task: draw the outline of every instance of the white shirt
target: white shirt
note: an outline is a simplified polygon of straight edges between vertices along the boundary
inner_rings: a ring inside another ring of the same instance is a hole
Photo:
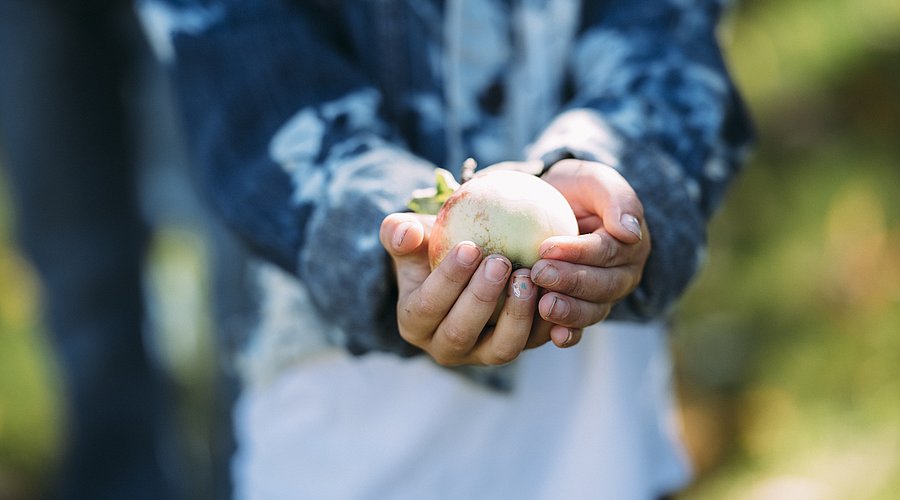
[[[666,332],[662,325],[606,322],[586,329],[580,344],[562,350],[550,344],[523,353],[517,361],[514,392],[506,394],[488,389],[437,365],[425,356],[406,359],[378,352],[356,358],[337,348],[323,348],[293,363],[285,363],[263,383],[248,384],[236,407],[235,423],[239,450],[232,464],[237,499],[583,499],[652,499],[683,486],[690,476],[679,440],[671,387],[671,368]]]

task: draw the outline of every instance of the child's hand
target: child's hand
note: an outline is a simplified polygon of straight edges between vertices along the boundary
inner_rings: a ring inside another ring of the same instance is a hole
[[[482,259],[481,250],[467,241],[457,245],[434,271],[430,270],[428,258],[428,235],[435,216],[398,213],[387,216],[382,224],[380,234],[381,243],[393,259],[399,294],[397,307],[399,331],[405,340],[422,349],[443,365],[479,364],[494,365],[507,363],[515,359],[525,347],[543,343],[530,339],[538,293],[527,269],[512,271],[510,261],[503,256],[492,255]],[[506,299],[496,324],[492,326],[487,325],[500,298],[505,294]],[[544,331],[544,343],[550,336]]]
[[[571,205],[579,223],[580,237],[552,237],[543,242],[540,251],[542,259],[532,267],[532,278],[535,284],[549,291],[541,297],[538,308],[541,317],[555,324],[550,331],[550,337],[558,346],[570,346],[579,340],[582,328],[599,322],[606,318],[615,302],[632,292],[638,284],[651,249],[649,232],[643,218],[643,208],[635,192],[624,178],[614,169],[601,163],[576,160],[562,160],[554,165],[542,178],[562,192]]]

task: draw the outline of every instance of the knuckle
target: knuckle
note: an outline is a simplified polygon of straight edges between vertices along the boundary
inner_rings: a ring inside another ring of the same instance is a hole
[[[592,288],[589,283],[588,272],[585,270],[579,270],[573,273],[570,281],[565,291],[569,294],[578,297],[584,297],[588,295]]]
[[[639,215],[633,212],[635,212],[642,208],[640,200],[632,185],[619,172],[615,172],[618,186],[617,187],[617,191],[619,195],[619,202],[624,209],[630,212],[634,215]]]
[[[432,352],[429,353],[434,361],[441,366],[446,367],[453,367],[458,366],[461,364],[458,358],[446,354],[440,351]]]
[[[487,355],[485,361],[486,364],[496,366],[509,364],[517,359],[521,351],[511,346],[495,346]]]
[[[608,263],[615,262],[618,257],[619,257],[620,251],[619,245],[611,237],[598,235],[601,239],[601,243],[599,246],[598,257],[600,262]]]
[[[639,197],[635,191],[632,188],[629,194],[630,211],[640,220],[644,220],[644,207]]]
[[[409,316],[419,316],[429,318],[437,317],[442,314],[442,307],[436,302],[435,298],[427,294],[419,294],[412,309],[406,309]]]
[[[437,268],[438,271],[443,279],[448,281],[456,285],[464,285],[469,281],[471,273],[467,273],[465,269],[461,265],[450,262],[454,259],[445,259]]]
[[[419,340],[420,336],[406,328],[401,325],[399,328],[399,333],[402,339],[414,346],[419,347],[423,347],[421,342]]]
[[[609,296],[609,301],[616,301],[625,297],[634,291],[639,282],[639,276],[637,276],[633,273],[624,273],[616,276],[612,281],[611,287],[612,289]]]
[[[620,295],[620,285],[615,277],[608,277],[608,278],[599,280],[595,288],[596,296],[595,298],[599,300],[611,300]]]
[[[580,328],[587,327],[604,321],[609,315],[612,308],[612,303],[603,303],[601,304],[593,304],[586,313],[583,321],[574,326]]]
[[[502,283],[498,286],[480,282],[478,283],[474,283],[470,291],[473,299],[482,306],[492,306],[496,304],[500,294],[501,288],[499,288],[505,285]]]
[[[547,321],[540,320],[529,337],[526,343],[525,349],[532,349],[538,347],[550,341],[550,331],[551,325]]]
[[[455,358],[459,357],[469,351],[472,343],[472,335],[463,329],[453,326],[448,326],[441,332],[442,340],[445,345],[447,353]]]
[[[608,304],[603,304],[599,311],[599,314],[595,321],[592,324],[601,322],[605,320],[609,315],[612,309],[612,304],[606,303]]]
[[[567,260],[575,262],[579,262],[583,260],[590,254],[589,247],[586,247],[583,243],[590,240],[583,240],[578,243],[582,244],[571,245],[566,251],[571,255],[567,256]]]
[[[640,274],[635,274],[630,273],[625,277],[623,277],[619,295],[614,299],[618,300],[632,293],[637,287],[640,281]]]

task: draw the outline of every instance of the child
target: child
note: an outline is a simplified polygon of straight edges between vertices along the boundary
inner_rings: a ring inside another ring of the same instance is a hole
[[[750,134],[746,117],[725,70],[713,33],[720,8],[716,1],[579,2],[556,0],[174,2],[147,0],[141,9],[149,30],[178,87],[200,181],[212,205],[260,256],[261,321],[242,357],[246,384],[236,410],[239,452],[233,461],[237,495],[247,498],[654,498],[681,487],[689,477],[673,430],[668,357],[662,321],[702,261],[706,223],[735,172]],[[578,216],[582,236],[545,241],[542,259],[530,270],[512,270],[507,259],[458,246],[433,274],[422,261],[430,220],[403,212],[413,190],[433,184],[433,167],[457,168],[470,155],[483,165],[512,161],[523,167],[539,165],[538,174],[562,191]],[[485,320],[511,279],[527,292],[504,306],[522,320],[485,331]]]

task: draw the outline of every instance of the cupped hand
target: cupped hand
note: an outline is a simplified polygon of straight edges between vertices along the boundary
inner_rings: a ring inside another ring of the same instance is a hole
[[[543,242],[540,249],[541,259],[532,268],[532,279],[535,284],[546,290],[539,302],[538,309],[541,317],[554,325],[549,332],[554,343],[563,347],[573,345],[580,339],[581,329],[605,319],[615,303],[632,292],[638,285],[651,248],[650,235],[644,219],[643,208],[636,194],[628,182],[612,167],[596,162],[567,159],[557,163],[543,176],[544,180],[558,189],[570,203],[578,221],[580,235],[551,237]]]
[[[549,337],[549,325],[541,331],[535,324],[538,290],[530,278],[529,269],[513,270],[508,258],[498,255],[482,256],[481,250],[471,242],[462,242],[452,249],[438,267],[431,271],[428,260],[428,236],[435,216],[402,213],[386,216],[382,223],[380,234],[381,243],[392,258],[399,293],[397,307],[399,332],[405,340],[420,348],[442,365],[451,366],[466,364],[498,365],[511,362],[526,348],[545,342]],[[495,324],[489,324],[496,307],[504,293],[506,297]]]

